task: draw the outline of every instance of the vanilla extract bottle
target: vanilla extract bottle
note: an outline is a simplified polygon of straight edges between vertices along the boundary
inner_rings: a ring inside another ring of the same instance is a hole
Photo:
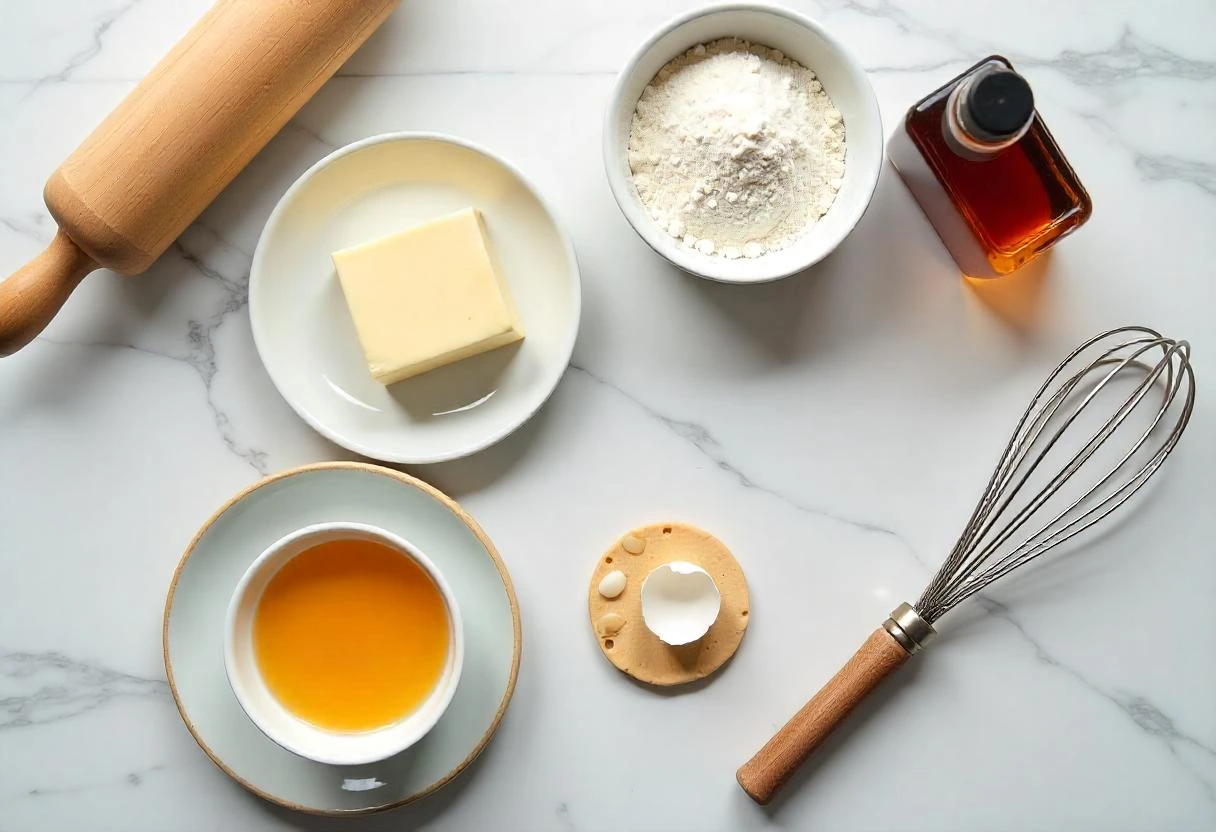
[[[1086,222],[1092,211],[1091,199],[1036,110],[1032,88],[1004,57],[991,55],[912,106],[888,143],[888,156],[964,274],[976,278],[997,278],[1019,269]]]

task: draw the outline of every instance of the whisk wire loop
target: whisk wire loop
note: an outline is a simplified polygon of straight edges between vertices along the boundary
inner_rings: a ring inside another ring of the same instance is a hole
[[[1010,572],[1080,534],[1124,505],[1151,477],[1174,448],[1191,415],[1195,395],[1189,343],[1169,339],[1146,327],[1125,327],[1096,335],[1073,351],[1047,378],[1022,416],[964,530],[939,571],[914,607],[929,625],[959,603]],[[1097,403],[1118,381],[1138,373],[1139,383],[1054,473],[1047,476],[1047,457],[1064,448],[1064,436],[1078,432],[1078,422],[1099,412]],[[1108,469],[1098,465],[1094,457],[1119,433],[1128,443],[1126,451],[1117,452]],[[1052,501],[1068,500],[1062,508],[1051,509],[1049,518],[1017,543],[1011,542]],[[1103,472],[1075,498],[1059,496],[1090,468]],[[1098,356],[1076,369],[1076,361],[1092,348],[1120,337],[1119,343],[1101,347]],[[1146,427],[1136,431],[1128,420],[1137,410],[1145,414]],[[1028,486],[1037,473],[1048,481],[1031,495]],[[1160,391],[1160,403],[1146,411],[1144,405],[1153,391]],[[1164,426],[1170,428],[1159,444],[1153,445]]]

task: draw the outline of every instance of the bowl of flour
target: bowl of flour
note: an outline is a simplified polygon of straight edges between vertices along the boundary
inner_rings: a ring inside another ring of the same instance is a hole
[[[646,41],[620,74],[607,111],[603,140],[605,168],[614,197],[626,219],[651,248],[681,269],[708,279],[738,283],[766,282],[803,271],[829,255],[859,222],[873,196],[883,160],[883,132],[876,98],[862,68],[820,24],[785,8],[752,4],[733,4],[706,8],[673,20]]]

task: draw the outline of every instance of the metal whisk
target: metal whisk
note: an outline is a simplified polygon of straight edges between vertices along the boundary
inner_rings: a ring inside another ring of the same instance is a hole
[[[915,605],[900,604],[845,665],[737,774],[738,782],[755,801],[766,804],[805,759],[877,684],[935,636],[934,623],[957,605],[1014,570],[1080,534],[1119,509],[1148,481],[1175,447],[1192,414],[1195,390],[1188,342],[1171,340],[1146,327],[1125,327],[1096,335],[1073,351],[1046,380],[1023,415],[960,538]]]

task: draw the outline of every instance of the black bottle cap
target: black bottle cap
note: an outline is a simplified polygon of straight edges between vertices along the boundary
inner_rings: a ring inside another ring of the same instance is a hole
[[[1024,78],[1012,71],[995,69],[983,73],[973,81],[967,93],[967,98],[961,114],[965,129],[980,140],[997,141],[1014,135],[1025,126],[1034,114],[1034,102],[1032,90]]]

